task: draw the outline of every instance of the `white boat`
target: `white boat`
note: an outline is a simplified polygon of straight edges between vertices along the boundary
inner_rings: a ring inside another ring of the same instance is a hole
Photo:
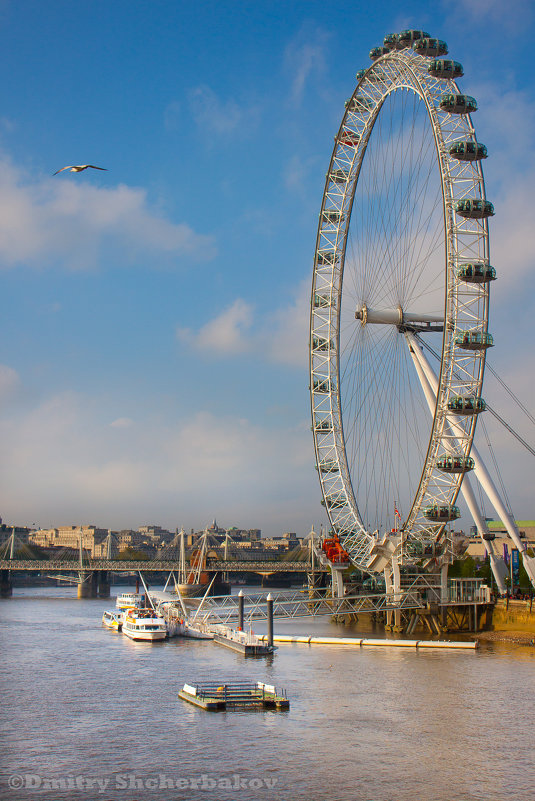
[[[122,627],[123,619],[123,611],[104,611],[102,619],[102,624],[108,628],[112,629],[116,631],[120,631]]]
[[[138,593],[121,593],[116,600],[116,608],[124,610],[134,608],[142,608],[145,603],[145,595]]]
[[[168,631],[165,619],[163,616],[151,609],[134,609],[130,608],[125,613],[122,628],[122,633],[133,640],[148,641],[164,640],[168,635]]]

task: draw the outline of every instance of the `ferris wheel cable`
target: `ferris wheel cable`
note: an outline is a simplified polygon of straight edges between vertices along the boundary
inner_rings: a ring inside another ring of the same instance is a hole
[[[531,455],[535,456],[535,449],[528,444],[498,413],[487,403],[485,408],[506,428]]]
[[[443,237],[436,237],[436,230],[435,231],[434,236],[429,247],[428,251],[429,253],[437,249],[438,246],[443,245],[443,241],[436,242],[437,238],[443,239]],[[421,239],[420,250],[420,256],[418,257],[418,261],[421,261],[422,265],[421,273],[425,270],[426,263],[429,259],[429,256],[425,253],[424,257],[420,258],[423,244],[423,239]],[[386,259],[383,258],[378,260],[385,265]],[[429,226],[430,216],[429,215],[426,224],[427,229]],[[439,227],[438,224],[435,226],[435,230]],[[400,259],[397,259],[398,263],[400,262]],[[421,230],[416,233],[420,234]],[[398,294],[398,298],[400,293],[395,293]],[[422,229],[422,226],[419,228]]]
[[[404,275],[410,277],[409,260],[413,262],[414,248],[414,242],[418,241],[417,235],[421,229],[428,229],[433,215],[433,209],[431,205],[425,217],[424,215],[424,204],[420,203],[418,219],[415,214],[408,214],[406,217],[406,223],[405,246],[403,255],[404,265]],[[424,194],[435,170],[435,165],[429,163],[426,175],[422,185],[421,172],[421,166],[425,163],[426,151],[424,150],[420,161],[418,170],[412,171],[406,191],[406,197],[411,199],[412,203],[416,202],[412,188],[413,183],[421,187],[421,194]],[[423,245],[424,238],[420,237],[420,252]],[[403,302],[403,297],[399,299]]]
[[[390,265],[391,259],[397,268],[398,276],[407,274],[406,264],[413,245],[414,239],[413,231],[408,226],[410,222],[411,228],[414,224],[415,215],[407,214],[407,208],[400,208],[394,219],[395,229],[400,228],[400,244],[397,252],[391,249],[392,238],[389,243],[388,236],[387,221],[391,224],[399,187],[396,183],[393,191],[388,191],[386,196],[392,198],[391,205],[386,207],[382,213],[376,217],[381,222],[381,236],[386,239],[387,245],[391,251],[391,257],[380,260],[383,266],[376,274],[376,284],[380,281]],[[415,183],[422,187],[424,191],[430,177],[430,171],[424,183],[419,176],[423,159],[417,169],[412,169],[411,174]],[[421,205],[420,215],[418,219],[417,230],[422,228],[422,217],[423,205]],[[411,202],[414,203],[414,195],[410,190],[410,185],[405,195],[411,196]],[[377,241],[381,238],[376,236]]]
[[[351,450],[350,459],[352,463],[356,463],[356,450],[359,444],[358,431],[366,430],[368,427],[373,428],[373,422],[376,417],[373,412],[374,405],[373,400],[380,393],[384,391],[383,387],[377,384],[377,378],[381,376],[380,370],[374,375],[372,361],[368,359],[368,369],[369,375],[361,375],[357,385],[365,389],[361,396],[357,392],[351,393],[349,404],[344,404],[344,411],[347,420],[352,421],[351,427],[345,432]],[[390,357],[391,346],[383,349],[382,358],[386,363]],[[360,359],[355,362],[363,364],[364,360]]]
[[[376,361],[374,365],[370,363],[370,368],[373,372],[373,381],[368,380],[368,376],[364,381],[362,371],[358,378],[358,386],[368,387],[368,392],[362,396],[361,405],[364,405],[364,409],[372,409],[374,404],[368,403],[368,395],[371,394],[373,399],[375,397],[400,397],[402,393],[399,385],[388,387],[387,389],[386,382],[382,386],[378,386],[377,381],[382,371],[378,368],[382,365]],[[397,330],[393,333],[389,332],[391,345],[390,350],[383,350],[383,362],[392,362],[391,351],[393,346],[394,348],[398,337]],[[362,419],[362,408],[358,407],[356,408],[350,407],[351,418],[354,422],[352,427],[355,427],[357,422]],[[398,376],[396,361],[396,369],[387,371],[386,375]],[[362,365],[365,359],[355,357],[352,361]],[[416,395],[413,393],[409,395],[411,402],[414,405]],[[355,393],[351,392],[350,396],[352,400],[357,397]],[[418,420],[418,415],[414,414],[414,418]],[[405,421],[408,428],[408,416]],[[346,433],[353,434],[352,430]],[[406,351],[403,347],[402,354]],[[404,383],[408,385],[408,380]]]
[[[485,509],[486,496],[483,490],[481,484],[476,480],[477,489],[478,487],[480,509],[482,510],[482,516],[485,521],[487,516]]]
[[[421,444],[421,438],[416,435],[410,425],[411,414],[406,414],[404,420],[405,426],[402,434],[402,426],[400,420],[396,421],[392,412],[393,403],[383,405],[383,409],[388,411],[388,425],[383,417],[375,417],[375,429],[384,430],[384,447],[380,452],[381,458],[377,461],[382,461],[384,466],[384,454],[390,454],[392,450],[390,446],[392,441],[404,439],[403,446],[398,450],[406,460],[407,454],[411,452],[410,445],[411,436],[417,444]],[[379,396],[394,399],[401,395],[400,387],[405,381],[400,370],[395,365],[394,369],[385,374],[394,376],[395,381],[387,389],[384,377],[382,385],[373,384],[371,388],[372,396]],[[399,340],[397,332],[391,332],[389,337],[391,345],[395,347],[397,353],[405,357],[405,349],[399,347]],[[408,396],[414,407],[416,395],[413,391]],[[350,419],[361,419],[360,415],[351,413]],[[368,488],[367,497],[367,508],[370,503],[370,488]],[[386,360],[393,361],[386,350],[384,354]],[[388,496],[384,496],[382,503],[389,505]],[[412,417],[416,420],[422,417],[413,412]],[[358,444],[358,436],[353,439],[354,446]],[[379,499],[376,497],[376,507],[380,506]],[[365,462],[362,466],[362,472],[367,468]],[[359,473],[357,485],[362,481]],[[405,469],[409,470],[409,464],[407,460]],[[388,469],[392,470],[392,460]],[[407,374],[407,367],[405,363],[405,374]],[[363,408],[370,408],[370,403]],[[377,487],[374,493],[378,494]],[[399,495],[399,490],[394,494]]]
[[[428,214],[427,217],[422,220],[423,204],[420,204],[421,212],[418,222],[417,231],[410,230],[407,237],[412,243],[418,234],[419,235],[428,228],[432,218],[432,213]],[[411,245],[404,246],[404,252],[395,259],[398,265],[407,261],[408,255],[410,251]],[[421,185],[422,181],[420,177],[420,171],[422,161],[419,161],[420,168],[416,170],[411,170],[415,182]],[[428,172],[425,184],[427,185],[432,174],[433,164]],[[422,266],[421,271],[423,272],[426,266],[424,258],[421,258]],[[385,265],[384,270],[389,266],[385,263],[387,259],[380,259],[379,262]],[[421,253],[424,240],[420,235],[420,253]],[[406,215],[414,224],[415,215]],[[389,213],[388,209],[385,215],[381,215],[381,220]],[[379,271],[376,276],[381,277],[381,272]],[[404,275],[407,275],[408,271],[405,268]],[[433,242],[429,248],[433,250]],[[440,223],[437,223],[436,227],[437,229]],[[415,261],[421,261],[418,257]],[[411,259],[413,265],[415,260]],[[435,197],[435,205],[437,205]]]
[[[487,401],[486,404],[486,410],[490,412],[524,447],[529,452],[535,457],[535,449],[524,440],[522,436],[515,431],[512,426],[505,421],[494,409]],[[440,361],[440,357],[429,344],[419,334],[415,334],[416,337],[422,346],[423,346],[436,358]]]
[[[530,420],[531,422],[535,424],[535,418],[512,391],[508,386],[501,378],[498,374],[492,367],[487,360],[486,365],[486,369],[490,370],[490,371],[519,407],[526,415]]]
[[[432,219],[432,214],[430,213],[426,221],[426,227],[416,231],[415,236],[420,238],[421,242],[418,252],[411,256],[414,273],[412,279],[408,270],[403,274],[403,284],[399,293],[399,302],[401,306],[407,306],[410,298],[412,299],[417,285],[421,284],[424,275],[428,269],[431,255],[441,246],[443,246],[443,233],[440,229],[440,221],[435,222],[435,231],[431,235],[429,230]],[[424,236],[427,234],[430,240],[427,250],[423,251]],[[437,282],[437,275],[430,275],[428,279],[428,286]],[[422,294],[421,288],[418,295]]]
[[[396,353],[395,345],[393,343],[393,367],[394,385],[392,393],[387,395],[387,402],[382,404],[382,412],[381,417],[377,419],[376,424],[377,430],[375,436],[382,432],[384,444],[392,441],[393,435],[393,403],[392,399],[396,391],[396,379],[399,375],[397,368],[397,364],[399,351]],[[391,460],[387,458],[387,452],[384,446],[380,453],[381,457],[379,465],[380,468],[378,477],[379,485],[376,495],[377,499],[382,502],[386,509],[388,493],[387,487],[388,473],[390,473],[391,464]],[[382,483],[380,476],[384,477]]]
[[[382,391],[382,388],[372,381],[364,381],[360,380],[359,386],[369,387],[360,402],[364,409],[364,414],[354,410],[354,405],[349,406],[349,411],[344,409],[349,415],[348,420],[359,421],[360,430],[371,428],[373,431],[374,418],[372,411],[372,404],[366,403],[366,399],[371,392],[372,398]],[[359,440],[358,433],[353,430],[346,432],[348,439],[348,443],[351,447],[350,462],[356,463],[356,450]],[[388,359],[389,355],[388,349],[383,350],[383,358]],[[359,473],[358,478],[358,483],[361,483],[361,476]],[[369,498],[370,490],[368,486],[367,497]],[[357,362],[362,364],[363,360],[357,360]],[[366,461],[363,462],[363,470],[365,466]],[[352,429],[356,429],[356,425],[353,425]]]
[[[383,157],[382,161],[383,181],[383,185],[389,183],[389,188],[386,193],[387,201],[390,200],[390,206],[387,202],[386,208],[378,207],[378,214],[372,205],[370,216],[376,221],[376,228],[372,235],[372,239],[378,244],[382,239],[377,235],[381,226],[381,234],[383,239],[385,239],[389,248],[393,242],[393,238],[387,236],[388,230],[385,224],[385,218],[392,225],[392,214],[396,201],[396,197],[399,191],[399,186],[403,179],[403,171],[399,171],[399,175],[392,188],[392,176],[395,171],[388,167],[388,159]],[[403,155],[409,152],[408,148],[404,147],[401,140],[402,130],[400,127],[395,156],[397,156],[400,149]],[[377,187],[377,176],[379,172],[372,163],[371,172],[375,178],[374,189]],[[397,258],[395,252],[392,250],[392,257],[397,265],[401,265],[401,259]],[[372,258],[372,263],[385,263],[386,259],[382,259]],[[416,171],[413,169],[410,174],[416,182]],[[379,147],[374,149],[378,157],[382,155]],[[397,228],[399,221],[399,215],[400,211],[397,218],[394,221],[394,227]],[[377,196],[378,192],[372,192],[368,191],[368,195]],[[369,233],[370,227],[368,226],[363,229]],[[386,181],[387,174],[390,180]],[[379,124],[381,120],[381,116],[379,116]]]
[[[414,227],[416,223],[416,230],[422,227],[422,222],[425,204],[418,201],[418,196],[414,191],[413,186],[420,189],[420,197],[425,197],[427,187],[436,170],[436,166],[430,158],[430,146],[433,140],[429,137],[425,137],[424,129],[419,124],[419,141],[418,148],[419,156],[416,160],[417,169],[414,169],[414,157],[415,131],[417,123],[417,114],[422,111],[416,107],[420,105],[420,99],[414,96],[413,106],[412,127],[410,139],[410,162],[411,166],[405,190],[405,195],[410,212],[406,215],[405,226],[405,255],[404,274],[408,277],[409,255],[414,249],[414,243],[416,239]],[[412,204],[420,205],[418,219],[411,209]],[[427,164],[426,176],[422,176],[422,171],[425,164]]]
[[[419,252],[414,265],[414,275],[409,274],[409,282],[404,298],[413,297],[416,290],[416,286],[420,283],[425,272],[429,268],[429,264],[432,254],[436,252],[444,243],[444,234],[442,228],[442,223],[437,212],[439,203],[435,202],[434,208],[429,213],[428,217],[427,232],[429,228],[434,214],[437,218],[435,222],[434,229],[429,235],[430,241],[427,250],[422,253],[423,243],[423,236]],[[428,284],[437,282],[438,276],[435,274],[430,276]],[[421,235],[422,231],[418,230],[415,235]]]
[[[482,422],[482,427],[494,467],[499,479],[502,495],[505,501],[507,510],[513,520],[515,519],[509,498],[495,454],[483,419]]]

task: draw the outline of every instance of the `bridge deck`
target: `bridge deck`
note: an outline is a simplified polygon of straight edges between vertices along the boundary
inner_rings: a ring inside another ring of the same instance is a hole
[[[0,570],[29,571],[42,571],[53,572],[106,570],[114,572],[131,572],[135,571],[150,572],[169,572],[178,570],[178,561],[161,561],[151,560],[143,561],[91,559],[82,563],[76,560],[17,560],[0,560]],[[276,573],[294,572],[306,573],[310,568],[309,562],[249,561],[218,561],[207,564],[205,572],[250,572],[271,574]],[[315,567],[316,572],[324,572],[327,568],[321,567]]]

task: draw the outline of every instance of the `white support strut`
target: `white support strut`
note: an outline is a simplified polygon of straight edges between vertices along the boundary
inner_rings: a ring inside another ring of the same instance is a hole
[[[532,584],[535,588],[535,558],[529,556],[526,552],[527,548],[526,544],[520,537],[519,530],[501,498],[493,481],[476,447],[472,444],[471,455],[475,463],[474,472],[480,484],[503,523],[510,537],[519,551],[522,555],[524,566]],[[408,334],[407,337],[413,349],[415,355],[435,395],[438,389],[438,380],[421,347],[413,335]],[[448,420],[454,434],[458,434],[458,426],[455,415],[451,415]]]
[[[493,574],[500,594],[505,594],[507,589],[505,582],[508,570],[502,557],[498,555],[493,542],[484,537],[489,534],[488,527],[475,497],[469,477],[465,474],[461,487],[461,491],[476,525],[478,533],[481,538],[489,558]],[[427,401],[431,415],[433,415],[436,402],[436,397],[418,359],[415,350],[420,346],[408,332],[406,335],[414,365]],[[444,443],[446,449],[452,453],[453,449],[447,438]],[[451,431],[449,425],[447,433]]]

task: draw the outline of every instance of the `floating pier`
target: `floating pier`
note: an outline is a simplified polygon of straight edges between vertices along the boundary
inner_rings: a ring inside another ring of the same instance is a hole
[[[256,683],[230,683],[226,684],[206,683],[196,686],[185,684],[178,694],[179,698],[208,711],[223,711],[230,707],[248,707],[281,710],[289,710],[289,701],[284,690],[278,690],[272,685],[268,685],[261,682]]]
[[[476,649],[479,644],[475,641],[444,641],[422,640],[392,639],[354,638],[321,637],[303,636],[280,635],[273,637],[274,642],[283,643],[290,643],[328,645],[360,646],[375,646],[405,648],[411,647],[419,649],[421,648],[464,649]],[[267,639],[266,635],[259,635],[258,639]]]
[[[213,628],[214,634],[213,642],[218,645],[224,646],[247,656],[265,656],[273,653],[275,649],[268,636],[259,636],[249,631],[249,633],[224,626],[218,626]]]

